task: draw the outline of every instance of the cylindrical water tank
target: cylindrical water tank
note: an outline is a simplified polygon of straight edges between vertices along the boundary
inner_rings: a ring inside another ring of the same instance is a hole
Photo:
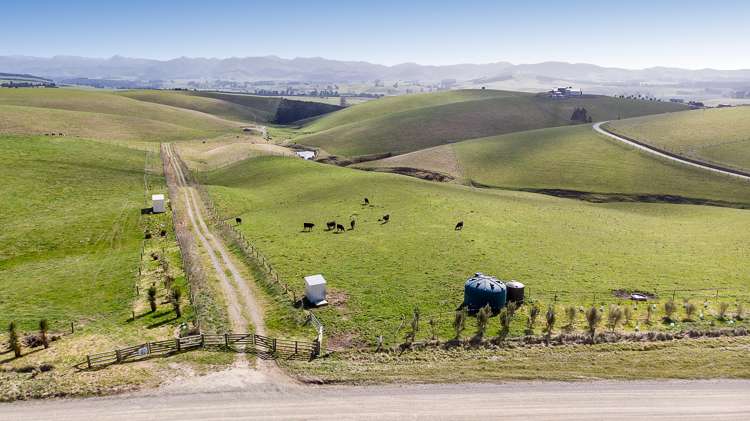
[[[464,305],[467,309],[469,313],[475,313],[484,306],[489,305],[494,313],[499,312],[506,304],[506,287],[501,281],[494,277],[477,273],[466,281],[464,291]]]
[[[523,283],[513,280],[506,283],[507,293],[507,302],[514,302],[519,305],[524,303],[525,286]]]

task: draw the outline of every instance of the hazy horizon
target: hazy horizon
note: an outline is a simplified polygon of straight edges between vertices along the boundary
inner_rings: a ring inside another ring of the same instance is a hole
[[[486,62],[462,62],[439,64],[422,63],[413,61],[408,61],[390,64],[385,64],[367,60],[349,60],[318,56],[281,56],[274,54],[269,54],[258,56],[230,56],[218,57],[196,56],[179,56],[164,58],[152,58],[140,56],[128,56],[120,54],[115,54],[108,56],[86,56],[62,54],[43,56],[20,54],[0,54],[0,57],[19,57],[45,59],[64,58],[76,58],[100,60],[107,60],[118,58],[141,60],[152,60],[162,62],[167,62],[180,59],[211,60],[245,59],[256,58],[276,58],[282,60],[308,60],[317,59],[331,61],[358,63],[364,63],[389,67],[404,65],[437,66],[486,65],[506,63],[516,66],[533,65],[548,63],[559,63],[575,65],[592,65],[605,68],[628,70],[646,70],[656,68],[670,68],[697,71],[707,70],[728,71],[749,71],[750,67],[744,68],[718,68],[714,67],[694,68],[681,67],[658,65],[638,68],[634,67],[608,66],[593,62],[576,62],[565,60],[546,60],[535,62],[514,62],[502,59]]]
[[[207,4],[198,0],[151,2],[140,0],[102,4],[88,0],[69,1],[62,7],[52,1],[41,0],[29,15],[29,8],[19,4],[4,5],[0,37],[5,41],[0,48],[0,56],[20,55],[35,57],[69,56],[103,58],[117,56],[161,60],[183,57],[211,58],[278,57],[320,57],[332,60],[366,62],[389,66],[406,63],[425,65],[475,64],[506,62],[521,64],[548,62],[582,63],[625,69],[665,67],[695,70],[708,69],[725,70],[750,69],[750,47],[741,39],[750,39],[750,28],[743,20],[750,14],[750,4],[733,0],[722,2],[721,7],[703,2],[666,0],[656,4],[643,0],[626,3],[583,1],[541,1],[525,4],[498,4],[486,1],[468,0],[456,6],[446,1],[417,1],[406,4],[385,0],[375,6],[332,1],[312,3],[297,1],[279,3],[220,0]]]

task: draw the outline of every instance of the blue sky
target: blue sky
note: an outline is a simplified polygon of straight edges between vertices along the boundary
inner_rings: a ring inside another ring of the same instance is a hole
[[[4,0],[0,6],[0,55],[20,54],[37,56],[74,55],[94,57],[124,56],[163,59],[178,57],[231,57],[273,55],[289,58],[319,56],[334,59],[367,61],[385,64],[412,62],[427,64],[479,63],[509,61],[517,64],[553,60],[590,63],[629,68],[660,66],[731,69],[750,68],[750,1],[637,0],[601,1],[480,1],[474,0],[434,1],[285,1],[189,0],[177,1],[139,0],[117,1],[37,1]]]

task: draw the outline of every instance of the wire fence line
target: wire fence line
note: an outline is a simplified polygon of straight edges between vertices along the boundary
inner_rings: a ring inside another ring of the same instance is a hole
[[[207,350],[258,354],[263,358],[275,359],[280,357],[288,359],[300,358],[310,360],[320,356],[321,348],[318,341],[309,342],[276,338],[250,333],[226,333],[224,334],[204,334],[194,335],[160,341],[149,342],[105,352],[87,355],[85,361],[77,364],[76,368],[83,370],[99,369],[111,365],[139,361],[150,358],[203,349]]]
[[[208,278],[196,244],[187,224],[187,217],[180,212],[170,199],[170,207],[172,216],[172,222],[185,277],[188,285],[190,303],[194,310],[194,316],[193,323],[199,331],[225,331],[228,327],[228,322],[225,317],[211,314],[207,303],[214,298],[208,284]],[[174,180],[176,176],[172,170],[169,162],[170,156],[163,150],[166,146],[162,144],[162,164],[165,178]],[[167,187],[170,198],[179,197],[173,182],[168,182]]]
[[[189,169],[176,151],[173,152],[175,162],[186,176],[187,182],[196,190],[207,213],[209,221],[218,228],[223,237],[228,239],[238,246],[241,252],[247,257],[253,260],[271,283],[279,288],[292,306],[301,310],[295,317],[298,323],[304,323],[311,322],[316,329],[318,336],[317,341],[323,342],[323,325],[312,312],[305,310],[301,305],[301,298],[292,287],[288,284],[258,247],[251,241],[234,225],[228,222],[229,218],[222,217],[218,211],[206,188],[198,181],[194,172]]]

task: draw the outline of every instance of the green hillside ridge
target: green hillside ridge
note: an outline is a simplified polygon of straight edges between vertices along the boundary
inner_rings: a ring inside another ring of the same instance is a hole
[[[707,109],[619,121],[612,121],[606,125],[612,132],[621,134],[668,151],[694,159],[748,172],[750,168],[750,107],[735,107],[731,108]]]
[[[101,140],[138,141],[163,141],[211,137],[238,130],[237,124],[203,113],[131,99],[109,91],[98,91],[78,89],[30,89],[0,89],[0,134],[39,135],[50,132]]]
[[[579,126],[542,129],[464,141],[376,161],[355,165],[364,169],[414,168],[451,175],[466,183],[471,182],[486,186],[513,189],[558,189],[597,193],[643,195],[674,195],[688,198],[705,199],[750,204],[750,186],[747,182],[655,157],[594,132],[589,124]]]
[[[526,93],[486,90],[461,90],[443,93],[410,95],[387,98],[358,105],[320,118],[307,124],[298,131],[299,137],[293,139],[298,143],[319,147],[333,155],[354,156],[384,153],[400,154],[462,140],[534,129],[574,124],[570,119],[576,108],[586,108],[593,120],[606,120],[683,110],[684,106],[676,104],[622,99],[600,96],[587,96],[579,98],[553,99],[540,95]]]

